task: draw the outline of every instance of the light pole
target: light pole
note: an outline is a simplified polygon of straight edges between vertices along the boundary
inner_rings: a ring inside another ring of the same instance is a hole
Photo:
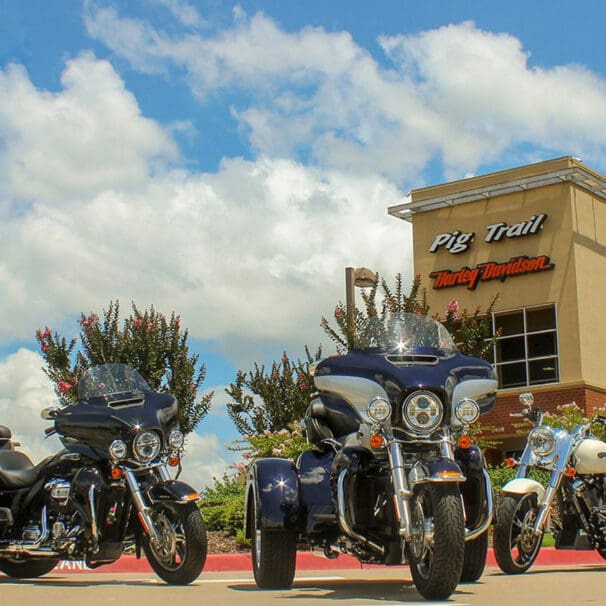
[[[377,275],[371,270],[365,267],[355,268],[346,266],[345,271],[346,299],[346,311],[348,330],[348,345],[351,350],[354,340],[355,302],[355,287],[364,288],[375,286],[377,281]]]

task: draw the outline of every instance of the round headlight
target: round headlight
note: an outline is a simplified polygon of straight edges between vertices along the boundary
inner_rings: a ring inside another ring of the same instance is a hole
[[[110,444],[109,451],[110,456],[115,460],[119,460],[123,459],[127,457],[128,451],[127,445],[123,440],[116,439]]]
[[[440,400],[435,394],[425,391],[417,391],[408,396],[404,402],[402,409],[403,420],[409,428],[418,433],[429,433],[438,427],[443,418],[443,406]]]
[[[528,440],[528,444],[532,452],[537,456],[542,457],[550,455],[554,451],[556,443],[556,439],[552,430],[546,427],[536,427],[529,433]]]
[[[468,398],[464,398],[455,406],[455,416],[463,425],[469,425],[477,421],[480,415],[480,410],[479,406],[475,400]]]
[[[168,440],[168,444],[171,448],[175,449],[179,449],[183,446],[184,442],[184,434],[179,430],[173,430],[169,433]]]
[[[143,431],[136,436],[133,442],[133,451],[136,458],[143,462],[150,462],[158,456],[161,446],[161,441],[159,435],[153,431]]]
[[[375,397],[367,404],[367,412],[369,417],[375,422],[379,423],[389,419],[391,415],[391,406],[389,402],[380,397]]]

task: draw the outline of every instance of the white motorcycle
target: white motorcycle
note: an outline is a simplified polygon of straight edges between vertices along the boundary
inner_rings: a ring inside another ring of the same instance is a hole
[[[592,425],[600,423],[606,425],[606,416],[595,416],[586,423],[578,425],[570,432],[544,423],[544,411],[535,407],[532,393],[520,394],[523,412],[512,415],[526,418],[535,424],[528,436],[525,448],[519,461],[509,462],[519,466],[516,477],[504,486],[501,500],[497,510],[497,519],[494,530],[494,550],[498,565],[506,574],[522,574],[532,566],[540,550],[544,533],[548,531],[554,536],[556,549],[597,550],[606,560],[606,444],[590,433]],[[546,488],[538,481],[529,477],[532,470],[544,470],[551,473]]]

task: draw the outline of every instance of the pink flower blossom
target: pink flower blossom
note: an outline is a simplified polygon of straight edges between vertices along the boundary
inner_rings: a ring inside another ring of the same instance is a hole
[[[58,384],[58,388],[60,393],[65,393],[71,390],[73,386],[72,384],[66,381],[59,381]]]
[[[46,342],[42,342],[41,344],[41,348],[42,352],[46,352],[50,349],[50,345],[47,343]]]
[[[456,299],[452,299],[447,305],[447,310],[451,312],[456,313],[459,309],[459,303]]]
[[[272,450],[272,454],[275,456],[280,456],[283,452],[281,448],[273,448]]]

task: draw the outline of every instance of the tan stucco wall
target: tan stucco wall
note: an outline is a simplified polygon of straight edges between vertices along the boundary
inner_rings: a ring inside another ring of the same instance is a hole
[[[606,387],[606,361],[603,348],[606,344],[606,201],[575,187],[572,198],[572,215],[574,232],[574,256],[577,278],[577,289],[579,305],[579,329],[581,348],[582,378],[590,384],[602,387]]]
[[[575,254],[579,247],[573,237],[572,198],[576,186],[568,182],[557,184],[415,214],[413,218],[413,236],[415,273],[421,274],[428,291],[428,296],[432,311],[442,313],[449,300],[457,299],[461,306],[473,310],[478,304],[485,308],[498,293],[497,310],[504,310],[548,303],[555,303],[558,317],[560,360],[560,382],[578,381],[582,379],[581,344],[578,327],[579,319]],[[555,265],[554,270],[520,276],[510,277],[503,281],[480,282],[474,291],[464,286],[434,290],[428,274],[440,270],[458,271],[463,266],[472,267],[487,261],[503,263],[521,255],[533,257],[547,254]],[[548,215],[539,233],[488,243],[484,241],[489,225],[502,222],[512,225],[538,214]],[[456,231],[475,232],[475,238],[468,251],[453,255],[443,248],[434,253],[428,251],[437,234]],[[601,299],[606,303],[606,292]]]

